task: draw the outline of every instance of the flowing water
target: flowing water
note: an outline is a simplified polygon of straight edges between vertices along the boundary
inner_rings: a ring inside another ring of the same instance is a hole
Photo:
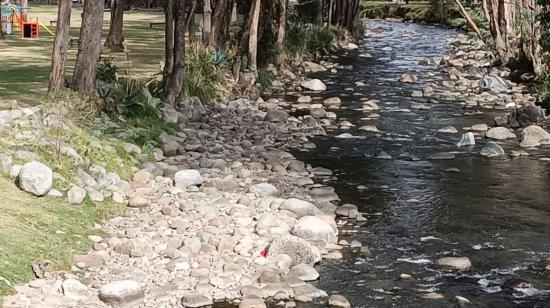
[[[373,254],[367,258],[347,250],[342,261],[323,261],[320,267],[321,277],[318,286],[330,293],[339,293],[347,297],[355,307],[452,307],[457,305],[455,295],[465,296],[477,307],[550,307],[550,274],[544,270],[543,260],[550,256],[550,163],[538,159],[549,153],[543,150],[532,152],[532,156],[502,160],[488,160],[478,154],[485,140],[479,140],[475,148],[461,149],[452,160],[429,160],[429,155],[440,152],[459,151],[455,144],[461,135],[436,133],[438,129],[451,125],[460,128],[482,123],[490,123],[492,118],[502,112],[469,110],[467,117],[462,106],[452,101],[429,102],[421,99],[410,99],[410,93],[431,82],[445,80],[446,76],[435,67],[418,65],[418,61],[426,57],[442,57],[445,52],[445,42],[448,37],[456,35],[455,31],[431,26],[384,21],[369,21],[368,28],[378,30],[380,35],[366,37],[360,50],[345,57],[342,61],[353,66],[353,70],[343,70],[335,74],[318,75],[329,85],[323,97],[341,96],[343,109],[336,111],[340,120],[348,120],[358,127],[373,123],[382,132],[377,135],[353,129],[349,131],[330,130],[328,135],[314,139],[319,149],[309,153],[295,153],[298,157],[313,165],[331,168],[337,177],[324,180],[336,189],[343,202],[356,204],[369,220],[364,226],[351,228],[353,233],[340,237],[348,240],[357,239],[370,248]],[[438,271],[433,262],[443,256],[469,257],[473,265],[470,273],[449,273]],[[380,100],[379,120],[367,120],[361,109],[361,99],[366,97]],[[515,278],[525,280],[532,284],[533,288],[513,289],[502,287],[505,282]],[[418,74],[419,80],[416,84],[403,84],[397,80],[405,71]],[[407,110],[413,101],[426,103],[431,110]],[[446,298],[438,300],[423,299],[422,294],[436,291]],[[343,132],[364,136],[366,139],[342,139],[334,137]],[[506,150],[518,149],[517,141],[502,144]],[[404,272],[416,278],[411,281],[403,281],[398,278]],[[375,158],[382,151],[389,153],[393,159]],[[355,87],[354,82],[363,80],[367,87]],[[372,58],[360,57],[363,52],[371,53]],[[448,168],[458,168],[461,172],[447,172]],[[439,239],[420,241],[429,235]],[[392,46],[392,51],[381,50],[386,46]]]

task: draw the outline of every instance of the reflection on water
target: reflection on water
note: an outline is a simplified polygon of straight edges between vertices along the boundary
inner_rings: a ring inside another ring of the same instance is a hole
[[[362,140],[333,138],[344,131],[331,131],[330,135],[316,139],[318,150],[314,153],[295,153],[302,159],[315,166],[332,168],[339,179],[330,182],[345,203],[357,204],[370,220],[346,239],[359,239],[372,250],[372,257],[364,259],[351,253],[341,262],[323,262],[320,287],[330,292],[338,292],[348,297],[355,307],[447,307],[456,305],[455,295],[464,296],[480,307],[550,307],[550,279],[542,261],[550,255],[550,163],[537,160],[536,156],[549,153],[537,153],[533,156],[507,160],[487,160],[478,155],[480,146],[456,152],[456,158],[451,160],[429,160],[428,155],[440,152],[458,151],[455,145],[459,138],[457,134],[437,134],[437,129],[451,125],[460,128],[480,123],[489,123],[496,113],[484,111],[472,116],[465,116],[461,106],[451,101],[411,100],[410,92],[428,84],[444,80],[445,76],[435,68],[418,65],[419,59],[443,56],[446,37],[455,35],[453,31],[424,25],[371,21],[368,26],[381,34],[365,38],[363,50],[345,59],[354,69],[321,77],[330,84],[325,97],[338,96],[342,98],[344,108],[337,112],[340,120],[347,120],[359,127],[373,123],[383,132],[377,136],[357,130],[345,131],[357,135],[369,136]],[[473,265],[472,273],[454,274],[437,271],[431,264],[441,256],[469,256]],[[362,99],[379,99],[379,119],[369,121],[361,111]],[[502,288],[503,283],[512,278],[520,278],[531,283],[533,287],[516,290]],[[419,84],[405,84],[397,81],[404,72],[413,72],[419,76]],[[422,299],[422,294],[436,292],[445,296],[443,300]],[[413,102],[429,105],[429,110],[410,109]],[[411,281],[402,281],[398,278],[404,272],[416,278]],[[388,160],[375,158],[383,150],[393,157]],[[364,81],[367,87],[354,87],[355,81]],[[517,144],[511,142],[504,145],[507,150],[515,148]],[[361,52],[369,52],[374,58],[360,57]],[[391,46],[393,51],[382,51],[384,46]],[[448,168],[458,168],[461,172],[449,172]]]

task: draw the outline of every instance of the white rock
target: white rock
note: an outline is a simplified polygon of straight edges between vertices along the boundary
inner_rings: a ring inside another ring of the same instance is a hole
[[[53,173],[51,169],[47,166],[39,162],[34,161],[25,164],[21,169],[18,177],[18,181],[20,188],[27,192],[31,193],[36,196],[42,196],[46,195],[51,188],[53,184]]]
[[[516,136],[510,129],[503,127],[496,127],[489,129],[486,133],[486,137],[498,140],[512,139],[516,138]]]
[[[326,90],[326,86],[321,80],[317,79],[311,79],[313,80],[303,81],[302,81],[300,85],[304,88],[308,90],[315,91],[324,91]]]
[[[316,216],[306,216],[301,218],[298,222],[293,228],[291,233],[296,236],[300,237],[311,242],[316,243],[333,244],[337,243],[337,231],[335,227],[330,224],[324,219],[320,218]]]
[[[294,276],[298,278],[303,281],[313,281],[318,279],[320,275],[319,274],[317,270],[311,266],[306,264],[298,264],[290,269],[289,275]]]
[[[444,257],[437,260],[436,264],[440,267],[447,270],[454,270],[461,271],[465,272],[470,270],[472,266],[471,262],[470,262],[469,258],[465,257]]]
[[[311,202],[295,198],[291,198],[284,201],[279,207],[280,210],[286,210],[296,214],[299,219],[305,216],[314,216],[320,214],[320,210]]]
[[[213,303],[212,299],[203,295],[199,294],[190,294],[182,298],[181,302],[184,307],[191,308],[196,308],[200,307],[209,306],[213,304]]]
[[[68,198],[68,202],[71,204],[81,204],[84,200],[86,196],[87,193],[85,189],[75,186],[73,186],[68,192],[67,194]]]
[[[351,304],[350,303],[344,296],[336,294],[329,296],[329,305],[330,307],[339,308],[351,308]]]
[[[203,183],[203,179],[199,171],[192,169],[188,169],[184,170],[181,170],[176,173],[174,177],[175,181],[175,187],[176,187],[186,191],[187,187],[200,185]]]
[[[135,304],[139,302],[143,299],[144,295],[144,291],[140,284],[133,280],[122,280],[120,281],[115,281],[102,286],[99,292],[99,298],[104,302],[108,304],[121,306]]]
[[[474,135],[472,132],[468,132],[468,133],[463,134],[460,141],[457,143],[457,147],[472,146],[476,144]]]
[[[523,147],[532,147],[539,146],[543,140],[550,139],[550,134],[540,127],[535,125],[531,125],[526,128],[522,131],[522,140],[520,145]]]
[[[249,192],[261,197],[274,196],[278,195],[279,191],[276,187],[268,183],[260,183],[258,184],[252,185],[248,188],[248,192]]]
[[[88,288],[83,284],[79,281],[75,279],[67,279],[63,281],[62,285],[63,295],[66,297],[71,299],[76,300],[84,299],[88,297]]]

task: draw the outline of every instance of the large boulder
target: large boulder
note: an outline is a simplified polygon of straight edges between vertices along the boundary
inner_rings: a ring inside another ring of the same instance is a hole
[[[144,295],[144,290],[138,282],[131,280],[123,280],[121,281],[115,281],[102,286],[99,291],[99,298],[104,302],[111,305],[119,307],[136,307],[139,302],[143,299]]]
[[[474,135],[472,132],[468,132],[468,133],[463,134],[460,140],[457,144],[457,147],[472,146],[476,144]]]
[[[52,188],[53,182],[53,172],[49,167],[44,164],[39,162],[34,161],[24,164],[19,173],[18,180],[19,187],[25,191],[31,193],[36,196],[42,196],[46,195],[48,191]]]
[[[84,200],[87,194],[86,190],[82,188],[77,186],[73,186],[68,192],[67,194],[68,198],[68,202],[71,204],[78,204],[76,205],[83,203]]]
[[[176,173],[174,177],[175,181],[175,186],[184,190],[191,186],[197,186],[202,184],[203,183],[203,179],[200,174],[199,171],[192,169],[187,169],[185,170],[181,170]]]
[[[285,254],[291,257],[292,261],[292,265],[304,264],[313,265],[321,260],[321,254],[318,248],[314,246],[307,241],[299,237],[291,235],[286,236],[278,237],[274,238],[270,245],[268,252],[270,256],[271,255]]]
[[[485,75],[479,82],[479,87],[481,92],[485,91],[489,91],[494,93],[497,94],[502,92],[506,92],[511,87],[511,83],[498,76],[494,75]]]
[[[300,85],[301,85],[301,87],[307,90],[316,91],[324,91],[326,90],[326,86],[321,80],[317,79],[311,79],[313,80],[302,81]]]
[[[496,127],[489,129],[486,133],[486,137],[493,139],[499,140],[512,139],[516,138],[516,135],[509,129],[505,127]]]
[[[495,142],[494,141],[490,141],[481,149],[480,154],[488,158],[492,158],[501,157],[505,156],[505,152],[503,148]]]
[[[337,243],[337,231],[336,227],[330,224],[324,219],[320,217],[314,216],[305,216],[299,220],[292,230],[292,234],[299,237],[307,240],[314,243],[325,244],[333,244]]]
[[[524,147],[532,147],[539,146],[543,140],[550,140],[550,133],[546,132],[543,128],[535,125],[531,125],[526,128],[522,131],[521,146]]]
[[[310,73],[325,72],[327,69],[323,66],[319,64],[313,62],[307,61],[305,61],[301,64],[305,71],[306,72]]]
[[[301,218],[307,216],[314,216],[320,214],[320,210],[312,203],[307,201],[295,198],[290,198],[283,202],[279,207],[280,210],[286,210],[291,212],[295,214],[297,218]]]

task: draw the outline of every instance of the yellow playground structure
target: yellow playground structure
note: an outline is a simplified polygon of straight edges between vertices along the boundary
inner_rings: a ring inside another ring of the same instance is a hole
[[[8,35],[13,34],[15,30],[19,30],[21,38],[33,38],[38,39],[40,36],[40,28],[42,28],[48,33],[53,36],[56,34],[36,17],[34,18],[29,17],[28,12],[31,8],[25,8],[20,6],[7,4],[9,5],[2,5],[0,9],[1,15],[0,13],[2,27],[1,31]]]

